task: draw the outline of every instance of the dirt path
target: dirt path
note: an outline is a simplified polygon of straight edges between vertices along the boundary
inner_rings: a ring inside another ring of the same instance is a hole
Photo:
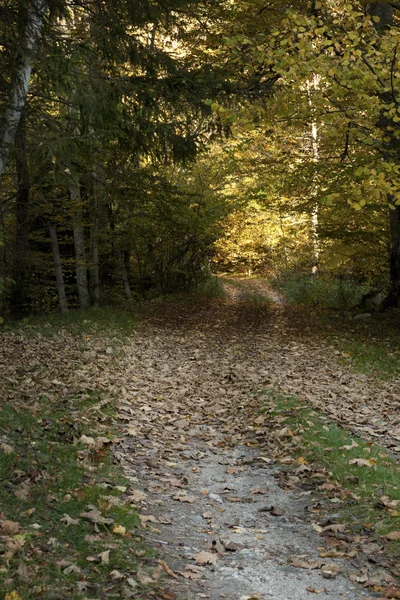
[[[264,449],[254,449],[254,406],[258,404],[260,392],[268,388],[300,396],[364,436],[380,436],[394,451],[400,451],[400,435],[398,382],[390,384],[348,372],[338,365],[333,350],[320,341],[310,337],[295,315],[276,305],[249,305],[234,296],[227,300],[201,303],[196,306],[176,303],[155,303],[146,309],[142,325],[125,350],[123,385],[119,376],[109,382],[120,401],[120,415],[126,434],[118,450],[118,455],[133,483],[144,492],[141,502],[141,519],[149,543],[165,554],[166,569],[180,574],[176,578],[170,573],[170,594],[159,597],[184,599],[207,598],[211,600],[253,598],[281,600],[314,598],[317,592],[328,598],[364,598],[369,595],[350,581],[349,575],[365,563],[365,557],[344,561],[327,559],[337,564],[343,574],[327,580],[319,567],[317,548],[323,543],[312,529],[317,520],[312,511],[313,497],[299,487],[290,493],[277,485],[280,476],[266,445]],[[314,569],[308,570],[291,565],[292,557],[314,563]]]

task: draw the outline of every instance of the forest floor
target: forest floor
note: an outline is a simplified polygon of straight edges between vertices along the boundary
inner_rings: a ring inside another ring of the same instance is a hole
[[[29,411],[40,430],[51,429],[53,449],[60,439],[74,449],[73,459],[84,473],[60,490],[49,489],[56,476],[27,439],[30,431],[3,424],[0,433],[0,459],[10,457],[8,481],[0,509],[1,543],[4,549],[0,574],[8,591],[5,600],[32,598],[118,598],[308,600],[319,594],[325,598],[399,598],[400,480],[400,401],[398,376],[380,380],[378,372],[358,373],[341,343],[347,343],[350,329],[355,328],[350,341],[365,345],[365,331],[384,344],[396,339],[392,318],[373,323],[317,319],[301,310],[288,305],[262,281],[224,281],[225,296],[213,299],[180,297],[147,302],[136,310],[140,323],[131,331],[111,336],[96,330],[61,330],[51,338],[25,329],[3,333],[0,375],[8,400],[18,412]],[[41,487],[44,512],[30,510],[36,487]],[[114,464],[107,465],[108,447],[124,481],[113,479]],[[15,469],[17,454],[36,467]],[[42,574],[45,562],[53,564],[53,580]],[[83,528],[83,547],[70,533]],[[50,414],[42,418],[42,397],[50,406]],[[118,417],[106,413],[110,402],[118,407]],[[55,416],[54,403],[62,404],[66,413]],[[15,499],[11,509],[5,501],[7,494]],[[56,512],[50,523],[47,512]]]

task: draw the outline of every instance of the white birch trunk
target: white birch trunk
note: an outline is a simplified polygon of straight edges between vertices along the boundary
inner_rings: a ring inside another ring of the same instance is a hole
[[[49,229],[52,247],[52,251],[54,260],[56,276],[58,295],[61,312],[63,314],[68,314],[68,303],[66,295],[65,290],[62,267],[60,256],[57,234],[56,225],[54,224],[50,224]]]
[[[32,5],[29,11],[25,32],[25,36],[22,40],[22,48],[20,60],[13,75],[11,87],[9,95],[8,104],[4,114],[0,137],[0,178],[7,164],[10,151],[14,141],[18,125],[25,105],[30,83],[34,55],[39,38],[42,30],[43,20],[48,8],[48,4],[47,0],[32,0]]]
[[[76,275],[77,287],[80,309],[86,309],[90,307],[90,298],[87,273],[87,266],[85,242],[81,203],[81,197],[79,181],[74,181],[71,177],[70,188],[70,195],[73,206],[73,230],[76,264]]]
[[[316,276],[319,271],[320,248],[319,233],[319,213],[318,190],[318,186],[316,170],[314,170],[311,193],[312,201],[311,224],[311,232],[313,252],[312,257],[312,274]],[[311,124],[311,145],[312,161],[315,165],[319,162],[320,148],[320,141],[317,120],[313,120]],[[313,106],[312,95],[312,90],[317,92],[320,82],[320,75],[314,74],[311,81],[308,82],[307,87],[309,104],[313,118],[315,115],[315,110]]]

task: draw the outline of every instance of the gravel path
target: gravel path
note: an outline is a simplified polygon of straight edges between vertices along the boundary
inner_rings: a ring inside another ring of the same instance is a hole
[[[200,598],[242,600],[246,599],[309,600],[320,594],[329,600],[344,597],[351,599],[372,597],[349,577],[367,564],[364,556],[341,560],[337,558],[321,560],[317,549],[336,542],[317,535],[319,521],[312,506],[320,501],[301,486],[282,486],[282,473],[267,448],[254,448],[254,408],[263,389],[272,388],[282,393],[296,393],[364,436],[385,435],[390,447],[396,447],[400,432],[393,423],[400,402],[394,384],[380,382],[348,372],[337,364],[333,350],[321,341],[309,338],[306,332],[294,332],[283,313],[284,307],[241,307],[237,297],[209,307],[198,307],[195,317],[166,309],[150,311],[147,320],[125,351],[124,387],[119,389],[120,415],[126,434],[117,451],[127,473],[144,493],[141,503],[141,519],[148,542],[164,556],[171,596],[180,600]],[[378,401],[382,408],[377,416],[375,407]],[[326,511],[332,515],[332,507],[325,506]]]

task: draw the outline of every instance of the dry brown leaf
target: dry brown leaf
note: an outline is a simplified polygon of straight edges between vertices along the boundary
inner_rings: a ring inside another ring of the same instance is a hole
[[[92,506],[90,506],[88,512],[84,512],[80,513],[80,517],[84,518],[91,521],[95,524],[114,524],[114,519],[110,518],[103,517],[98,509]]]
[[[400,531],[393,531],[383,536],[381,537],[383,537],[390,541],[395,541],[400,540]]]
[[[134,489],[133,489],[127,499],[127,502],[140,502],[146,499],[147,498],[147,494],[142,491]]]
[[[364,467],[363,466],[370,468],[374,466],[374,464],[373,459],[368,460],[360,458],[353,458],[355,459],[351,459],[347,462],[350,464],[354,464],[360,467]]]
[[[14,452],[14,448],[8,444],[6,443],[1,443],[0,446],[0,450],[4,452],[6,454],[11,454]]]
[[[139,582],[143,585],[154,583],[153,579],[143,567],[139,566],[137,573],[137,578]]]
[[[108,565],[110,561],[110,550],[107,550],[103,552],[98,554],[98,557],[103,565]]]
[[[333,579],[337,577],[337,576],[341,571],[341,570],[340,566],[334,563],[330,563],[332,564],[327,564],[322,566],[321,569],[321,573],[324,578],[329,579]]]
[[[22,485],[20,489],[14,492],[14,495],[18,498],[24,501],[27,501],[30,495],[30,490],[29,486],[25,485]]]
[[[158,560],[159,564],[162,568],[169,576],[177,579],[178,577],[168,566],[166,562],[164,561]]]
[[[320,560],[312,561],[308,561],[304,559],[304,558],[300,556],[301,557],[295,557],[292,559],[290,564],[295,567],[298,568],[304,569],[311,570],[317,569],[321,567],[321,562]]]
[[[141,524],[143,528],[146,528],[147,522],[156,523],[158,522],[157,518],[153,515],[147,515],[139,514],[139,519]]]
[[[191,557],[197,562],[195,563],[197,563],[201,565],[210,564],[214,564],[217,562],[218,558],[216,553],[212,553],[205,551],[203,551]]]
[[[321,529],[325,532],[340,533],[342,533],[346,531],[347,527],[345,524],[331,524],[326,526]]]
[[[64,523],[65,523],[66,526],[78,525],[80,524],[80,520],[79,519],[75,519],[71,517],[66,513],[64,513],[63,517],[59,520]]]
[[[1,530],[3,535],[15,535],[22,529],[19,523],[9,520],[4,520],[1,524]]]
[[[196,500],[196,498],[183,493],[179,493],[172,496],[173,499],[184,503],[194,503]]]

